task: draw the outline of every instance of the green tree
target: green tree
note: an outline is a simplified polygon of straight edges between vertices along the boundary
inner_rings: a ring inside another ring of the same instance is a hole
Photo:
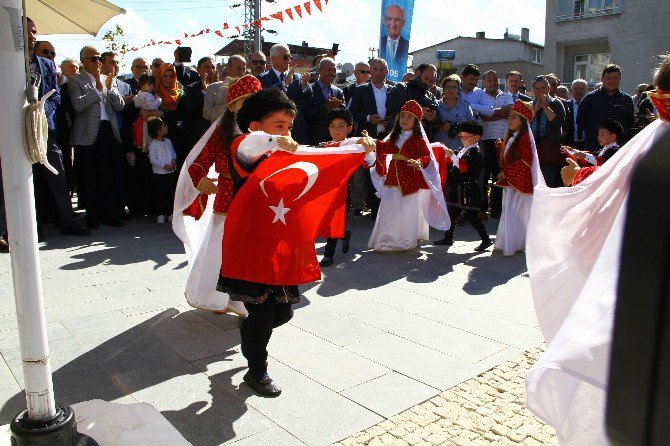
[[[106,47],[108,51],[112,51],[118,53],[122,61],[124,57],[129,50],[129,46],[126,42],[122,42],[118,41],[126,36],[124,31],[122,27],[118,24],[116,24],[114,29],[106,32],[102,38],[102,40],[106,42]]]

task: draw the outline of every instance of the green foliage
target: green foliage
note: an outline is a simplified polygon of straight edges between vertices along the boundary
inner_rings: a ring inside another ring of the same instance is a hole
[[[114,29],[106,32],[102,38],[102,40],[106,42],[106,47],[108,51],[112,51],[118,53],[121,60],[122,60],[126,53],[129,51],[130,47],[126,42],[120,42],[126,35],[122,27],[118,24],[116,24]]]

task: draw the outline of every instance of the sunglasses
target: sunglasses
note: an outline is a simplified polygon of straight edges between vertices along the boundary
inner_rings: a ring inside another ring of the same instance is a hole
[[[287,54],[283,55],[283,60],[290,60],[292,58],[291,54]]]
[[[50,51],[47,49],[43,49],[42,52],[42,54],[47,55],[51,55],[52,57],[56,57],[56,53],[54,51]]]
[[[100,62],[103,60],[101,56],[92,56],[88,58],[89,61],[93,63]]]
[[[370,71],[368,70],[355,70],[362,74],[370,74]]]
[[[159,68],[161,65],[161,63],[154,63],[151,65],[155,68]]]
[[[252,60],[251,63],[255,65],[266,65],[267,62],[263,60]]]
[[[134,65],[135,68],[146,70],[148,69],[148,66],[146,65]]]

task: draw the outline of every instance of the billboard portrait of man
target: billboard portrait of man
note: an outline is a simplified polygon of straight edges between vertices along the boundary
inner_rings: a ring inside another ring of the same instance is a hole
[[[389,79],[396,81],[400,80],[400,76],[406,71],[409,46],[409,38],[411,27],[411,16],[414,0],[406,0],[403,5],[397,0],[382,0],[382,19],[379,48],[379,57],[385,59],[389,66]]]

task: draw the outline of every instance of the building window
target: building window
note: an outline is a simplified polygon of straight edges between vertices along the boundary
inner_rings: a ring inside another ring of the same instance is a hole
[[[531,48],[531,60],[533,63],[542,64],[543,62],[543,49],[539,48]]]
[[[610,62],[610,53],[596,53],[594,54],[584,54],[575,56],[574,73],[574,79],[583,79],[592,85],[601,81],[602,71]]]
[[[557,0],[557,13],[556,20],[561,21],[578,19],[606,15],[619,14],[623,12],[623,0]]]

